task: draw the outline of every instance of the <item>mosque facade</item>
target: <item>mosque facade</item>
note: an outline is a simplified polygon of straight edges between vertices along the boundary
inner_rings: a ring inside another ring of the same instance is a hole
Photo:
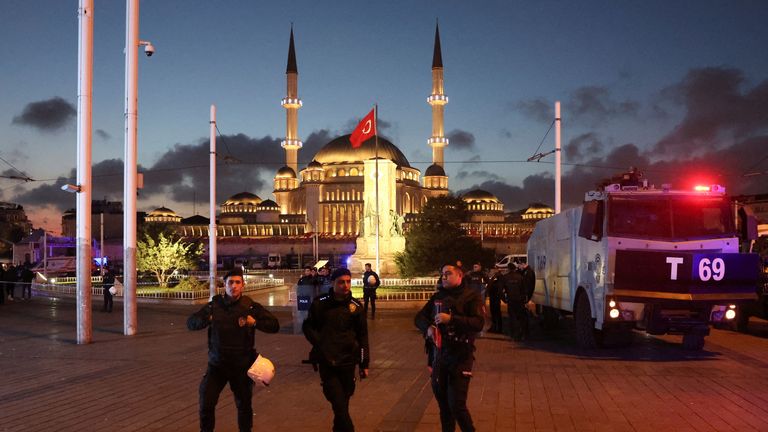
[[[406,157],[395,144],[380,136],[367,140],[358,148],[352,148],[349,135],[338,136],[321,148],[306,166],[298,166],[298,154],[303,146],[298,130],[298,112],[304,104],[298,95],[298,71],[293,32],[291,28],[286,73],[287,94],[281,102],[286,114],[286,134],[281,146],[285,154],[285,165],[278,169],[273,180],[273,199],[263,199],[249,192],[238,193],[221,204],[216,227],[220,253],[237,253],[271,248],[270,252],[302,254],[310,251],[314,253],[351,254],[367,246],[359,240],[372,236],[378,219],[379,236],[402,236],[403,224],[415,219],[429,199],[449,194],[449,180],[444,168],[444,150],[450,141],[445,137],[444,110],[449,101],[444,91],[443,67],[439,31],[436,26],[432,64],[432,89],[426,100],[432,112],[431,134],[425,141],[432,151],[432,164],[423,172],[411,165]],[[497,253],[516,253],[534,225],[525,221],[509,221],[500,200],[488,192],[477,190],[463,195],[471,216],[464,227],[470,234],[503,244],[503,239],[524,239],[513,249],[502,247]],[[182,220],[166,207],[154,211],[157,221],[174,220],[180,234],[187,237],[208,237],[209,226],[206,218],[198,216]],[[322,237],[322,247],[315,242]]]

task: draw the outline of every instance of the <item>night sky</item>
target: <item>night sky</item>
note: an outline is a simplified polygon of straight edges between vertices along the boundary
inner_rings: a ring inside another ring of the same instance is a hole
[[[700,182],[724,184],[732,193],[768,193],[768,174],[743,176],[768,171],[768,1],[582,1],[578,2],[456,1],[260,1],[146,0],[141,3],[140,37],[156,45],[154,57],[139,57],[139,160],[146,179],[139,201],[140,211],[166,205],[184,216],[207,212],[209,105],[218,105],[220,200],[243,190],[271,199],[272,178],[285,159],[279,144],[285,133],[285,112],[279,102],[285,95],[285,72],[290,26],[294,25],[299,75],[299,95],[305,104],[299,112],[299,135],[306,145],[299,153],[300,167],[331,138],[351,132],[356,122],[378,103],[381,135],[396,143],[414,166],[424,171],[430,163],[431,110],[426,101],[431,89],[431,67],[435,22],[439,19],[448,103],[445,116],[447,173],[454,193],[480,187],[503,199],[506,210],[518,210],[535,201],[553,204],[553,155],[537,163],[524,161],[536,151],[552,123],[554,100],[562,100],[564,183],[564,208],[579,202],[592,184],[634,165],[643,169],[652,183],[687,187]],[[0,178],[0,200],[22,203],[33,222],[58,232],[61,211],[75,206],[74,195],[60,191],[61,184],[74,182],[76,158],[77,43],[77,0],[3,0],[0,29],[4,47],[0,70],[0,169],[0,176],[30,176],[31,182]],[[96,0],[94,18],[93,161],[94,199],[122,200],[125,1]],[[551,130],[538,151],[547,152],[555,146]]]

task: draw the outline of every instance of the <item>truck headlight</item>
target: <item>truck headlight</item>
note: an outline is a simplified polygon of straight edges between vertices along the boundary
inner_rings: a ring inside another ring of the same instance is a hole
[[[725,318],[729,320],[731,320],[735,318],[736,316],[736,311],[733,309],[728,309],[725,313]]]
[[[610,310],[609,313],[610,318],[615,319],[619,317],[620,313],[621,312],[617,309],[614,308]]]

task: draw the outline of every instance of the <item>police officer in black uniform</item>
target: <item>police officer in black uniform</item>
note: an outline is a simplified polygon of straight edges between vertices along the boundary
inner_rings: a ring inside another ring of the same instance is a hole
[[[501,300],[504,295],[505,289],[505,278],[500,269],[496,268],[491,275],[487,287],[486,291],[488,295],[491,321],[489,332],[492,333],[503,333],[503,329],[501,309]]]
[[[244,282],[242,271],[238,269],[225,274],[225,295],[215,295],[212,300],[187,320],[188,329],[197,331],[208,327],[208,366],[199,388],[199,411],[201,431],[213,431],[215,426],[215,408],[221,391],[228,382],[234,395],[238,416],[238,427],[240,432],[252,430],[253,417],[252,402],[253,383],[246,373],[258,355],[254,346],[256,329],[269,333],[277,333],[279,329],[278,320],[262,306],[243,294]]]
[[[505,276],[505,294],[510,324],[510,335],[514,341],[521,341],[527,339],[529,330],[528,321],[528,312],[525,306],[528,300],[523,284],[523,275],[514,268],[510,268],[509,272]]]
[[[442,267],[441,272],[442,286],[430,299],[415,317],[415,324],[430,342],[431,374],[432,389],[440,409],[440,418],[443,431],[454,431],[457,423],[463,432],[475,430],[471,416],[466,405],[468,390],[473,367],[476,334],[483,329],[484,321],[481,308],[481,299],[479,294],[465,285],[461,268],[455,265],[449,264]]]
[[[334,414],[333,431],[355,431],[349,412],[349,400],[355,389],[355,366],[359,367],[360,379],[367,377],[369,372],[369,350],[366,318],[362,306],[351,294],[351,272],[344,267],[335,270],[331,276],[332,287],[327,294],[317,297],[311,305],[308,316],[302,327],[303,333],[312,346],[310,361],[319,366],[320,377],[324,396],[331,403]]]
[[[362,277],[363,283],[364,305],[364,312],[367,317],[367,315],[369,300],[371,305],[371,319],[375,319],[376,305],[376,289],[381,285],[380,279],[377,273],[373,271],[370,263],[365,263],[365,271]],[[374,277],[374,283],[371,283],[370,277]]]
[[[102,311],[111,313],[113,308],[113,296],[109,289],[115,285],[115,276],[110,268],[105,268],[105,272],[102,279],[103,299],[103,306]]]

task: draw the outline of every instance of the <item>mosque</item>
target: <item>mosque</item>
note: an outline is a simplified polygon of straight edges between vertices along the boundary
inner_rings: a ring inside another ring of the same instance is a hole
[[[444,168],[444,149],[449,143],[444,127],[444,110],[449,101],[444,91],[443,67],[439,30],[436,26],[432,64],[432,89],[426,100],[432,111],[431,135],[426,141],[432,152],[432,163],[423,173],[411,165],[406,157],[395,144],[380,136],[366,141],[358,148],[352,148],[349,135],[338,136],[320,149],[306,166],[298,166],[298,153],[303,145],[298,133],[298,111],[303,106],[298,94],[298,72],[293,32],[291,28],[286,72],[287,93],[281,104],[286,111],[286,134],[281,146],[285,153],[285,165],[277,170],[274,179],[273,199],[263,199],[249,192],[238,193],[222,203],[216,226],[219,253],[224,256],[264,256],[267,252],[298,256],[299,264],[303,255],[353,256],[366,261],[374,258],[374,246],[385,249],[385,259],[404,248],[403,225],[417,217],[428,199],[449,194],[449,180]],[[539,206],[530,207],[527,219],[518,215],[510,221],[500,200],[488,192],[476,190],[463,195],[471,215],[465,226],[466,231],[490,243],[485,247],[495,247],[498,254],[518,253],[525,248],[525,243],[538,215],[552,215],[551,209],[541,212]],[[208,237],[209,219],[199,216],[183,219],[171,210],[161,207],[149,213],[145,222],[160,222],[176,224],[181,235],[188,237]],[[377,219],[380,241],[374,242]]]

